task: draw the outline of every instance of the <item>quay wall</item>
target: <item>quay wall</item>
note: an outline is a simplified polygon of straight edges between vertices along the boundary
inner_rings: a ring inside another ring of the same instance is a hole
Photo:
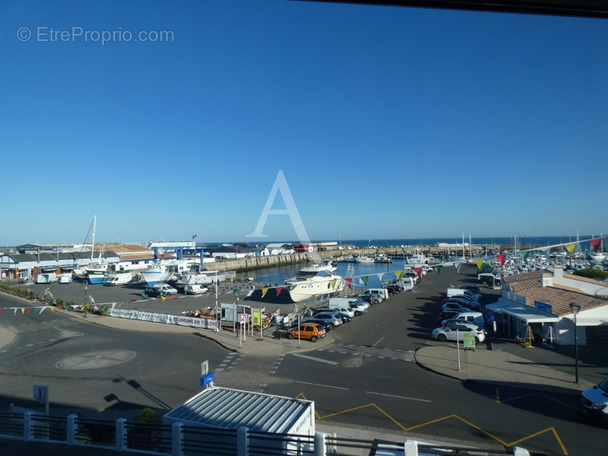
[[[328,259],[351,255],[355,256],[364,255],[376,255],[380,254],[391,255],[411,255],[417,251],[427,254],[440,256],[446,253],[447,248],[434,246],[411,246],[404,249],[400,247],[370,248],[336,250],[320,251],[309,253],[299,253],[284,255],[261,256],[230,260],[222,260],[210,263],[206,263],[205,267],[210,270],[227,271],[242,271],[262,269],[302,263],[307,263],[324,261]],[[472,249],[474,255],[481,254],[485,247],[480,246],[473,246]],[[456,249],[456,254],[461,253]],[[467,255],[469,250],[467,247]]]

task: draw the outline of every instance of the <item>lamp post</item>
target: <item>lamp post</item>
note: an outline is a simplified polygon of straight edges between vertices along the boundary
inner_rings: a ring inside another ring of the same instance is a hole
[[[580,310],[581,306],[577,303],[572,303],[569,305],[574,317],[574,334],[575,356],[575,380],[577,384],[579,383],[578,362],[578,347],[577,324],[577,315]]]

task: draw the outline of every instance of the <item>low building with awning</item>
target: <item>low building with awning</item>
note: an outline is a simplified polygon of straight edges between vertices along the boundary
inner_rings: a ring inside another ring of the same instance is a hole
[[[502,297],[495,303],[486,305],[490,321],[495,320],[497,328],[510,336],[523,340],[531,335],[536,340],[551,344],[568,345],[574,344],[574,314],[570,304],[575,303],[579,308],[576,315],[576,321],[579,344],[608,344],[608,285],[598,281],[564,273],[562,267],[552,270],[540,270],[503,278]]]

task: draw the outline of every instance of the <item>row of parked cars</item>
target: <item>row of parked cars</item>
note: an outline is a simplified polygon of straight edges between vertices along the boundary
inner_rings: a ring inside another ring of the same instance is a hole
[[[357,297],[347,298],[331,298],[327,307],[318,308],[311,311],[312,315],[305,317],[300,324],[296,323],[287,329],[287,338],[292,339],[297,338],[309,340],[315,342],[319,339],[325,337],[328,332],[335,328],[351,321],[352,318],[366,313],[371,305],[379,303],[388,298],[390,294],[401,292],[401,288],[397,285],[391,285],[390,287],[382,288],[367,289]]]
[[[477,343],[481,343],[486,339],[485,320],[481,312],[483,304],[483,295],[478,287],[472,286],[463,286],[459,288],[452,287],[448,288],[446,295],[441,304],[442,310],[438,318],[439,326],[432,331],[432,337],[439,341],[462,341],[466,334],[473,334]]]

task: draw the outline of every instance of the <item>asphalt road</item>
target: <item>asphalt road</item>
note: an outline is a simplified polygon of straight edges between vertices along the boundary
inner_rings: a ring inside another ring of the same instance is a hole
[[[319,423],[345,424],[353,428],[375,429],[425,438],[469,442],[494,448],[518,443],[524,447],[549,454],[603,456],[608,445],[608,429],[587,421],[581,412],[578,396],[458,381],[429,372],[416,365],[414,355],[416,349],[431,343],[430,332],[436,325],[442,294],[449,284],[476,283],[471,274],[457,274],[453,268],[444,268],[439,275],[431,272],[414,291],[393,296],[387,301],[371,308],[370,312],[331,332],[334,343],[318,350],[313,343],[303,341],[301,352],[271,357],[262,352],[245,355],[228,351],[195,333],[180,335],[123,331],[98,326],[86,321],[48,312],[38,315],[17,314],[0,316],[0,323],[12,326],[19,334],[15,342],[0,352],[1,408],[12,402],[20,406],[41,409],[32,397],[32,384],[50,384],[53,411],[57,414],[78,408],[83,415],[131,418],[147,406],[162,411],[177,406],[199,391],[200,362],[208,358],[218,385],[314,400]],[[94,288],[97,303],[105,300],[124,301],[124,306],[179,313],[184,309],[214,304],[214,296],[168,301],[138,302],[138,289]],[[78,296],[82,290],[78,285],[58,285]],[[499,292],[485,288],[487,301],[495,300]]]

